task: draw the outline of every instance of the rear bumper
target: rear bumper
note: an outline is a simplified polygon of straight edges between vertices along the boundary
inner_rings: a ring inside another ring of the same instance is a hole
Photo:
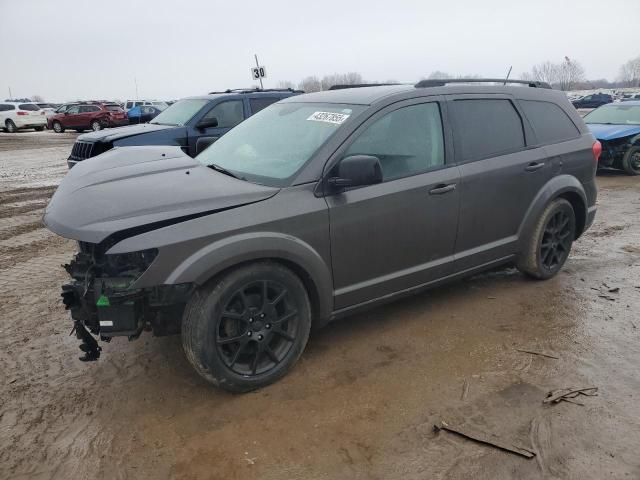
[[[15,116],[12,120],[17,128],[22,128],[41,127],[47,125],[47,118],[43,115],[38,117],[34,116]]]

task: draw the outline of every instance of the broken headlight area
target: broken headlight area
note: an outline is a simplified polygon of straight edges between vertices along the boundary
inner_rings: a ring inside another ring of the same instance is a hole
[[[76,335],[82,342],[81,348],[85,353],[81,360],[86,361],[99,359],[101,349],[91,334],[98,335],[100,339],[107,342],[116,336],[126,336],[131,340],[136,339],[144,329],[152,330],[155,335],[160,336],[178,333],[183,310],[192,288],[190,284],[174,285],[165,285],[149,288],[135,288],[135,282],[154,261],[158,253],[156,249],[115,255],[102,254],[98,245],[80,243],[80,250],[69,264],[63,266],[71,277],[71,281],[62,287],[62,298],[66,309],[70,311]]]
[[[621,168],[622,164],[622,160],[626,152],[631,147],[630,138],[623,138],[604,141],[601,141],[602,151],[599,161],[599,166],[606,167]]]

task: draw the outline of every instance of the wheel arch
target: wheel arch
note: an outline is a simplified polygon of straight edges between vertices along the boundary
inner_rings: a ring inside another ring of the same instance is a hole
[[[519,250],[521,251],[536,225],[537,220],[549,203],[557,198],[563,198],[570,202],[574,210],[576,218],[576,240],[584,231],[586,226],[588,206],[586,194],[583,187],[576,177],[570,175],[560,175],[553,178],[540,190],[531,204],[520,226],[518,233],[518,240]]]
[[[307,243],[297,238],[277,233],[252,232],[223,239],[206,246],[190,255],[169,274],[164,283],[168,284],[191,283],[201,285],[240,266],[261,261],[273,261],[285,266],[291,270],[300,278],[308,293],[312,308],[314,326],[320,326],[327,322],[333,310],[333,284],[330,270],[320,254]]]

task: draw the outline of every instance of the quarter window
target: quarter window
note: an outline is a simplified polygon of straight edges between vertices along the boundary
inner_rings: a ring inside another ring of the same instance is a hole
[[[220,103],[210,110],[203,118],[203,120],[208,120],[212,118],[216,118],[218,122],[217,128],[232,128],[244,120],[243,107],[243,102],[240,100],[233,100]]]
[[[443,165],[444,161],[443,131],[440,110],[437,103],[427,103],[400,108],[387,114],[366,128],[350,146],[344,156],[357,155],[371,155],[379,158],[383,175],[383,181],[388,181],[421,173]]]
[[[280,98],[266,97],[268,98],[261,97],[263,98],[250,98],[249,101],[251,109],[252,115],[260,111],[270,105],[280,100]]]
[[[525,145],[524,132],[521,118],[512,103],[506,99],[467,99],[463,100],[454,100],[451,105],[455,128],[454,132],[455,140],[456,160],[461,161],[471,161],[514,152],[523,149]]]
[[[6,111],[15,110],[15,106],[10,104],[0,104],[0,111]]]
[[[579,135],[579,131],[575,125],[568,116],[558,105],[549,102],[525,100],[520,100],[520,104],[525,115],[531,124],[533,128],[539,143],[546,144],[558,142],[575,138]]]
[[[19,107],[20,110],[29,111],[36,111],[40,110],[40,106],[39,108],[36,104],[20,104]]]

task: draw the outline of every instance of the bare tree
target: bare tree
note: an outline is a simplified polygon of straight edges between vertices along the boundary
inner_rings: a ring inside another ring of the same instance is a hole
[[[336,85],[354,85],[361,84],[365,83],[362,77],[359,73],[355,72],[350,72],[345,74],[339,74],[325,75],[321,80],[321,84],[322,90],[328,90],[331,86]]]
[[[556,84],[558,77],[558,66],[549,61],[542,62],[544,63],[533,66],[532,71],[532,75],[535,80],[552,84]]]
[[[277,83],[277,88],[282,89],[295,89],[295,85],[294,82],[287,80],[282,80]]]
[[[632,87],[636,87],[640,86],[640,56],[630,60],[621,66],[618,78],[625,86]]]
[[[565,56],[564,61],[557,66],[558,78],[557,82],[560,89],[566,91],[574,89],[578,84],[583,82],[585,78],[584,69],[580,63]]]
[[[40,95],[35,94],[37,95],[31,95],[31,101],[34,102],[44,102],[44,98]]]
[[[322,91],[322,86],[321,81],[315,76],[308,76],[299,83],[298,88],[308,93],[313,92]]]
[[[450,79],[454,77],[447,73],[442,71],[437,70],[432,72],[428,75],[427,79],[434,80]]]

